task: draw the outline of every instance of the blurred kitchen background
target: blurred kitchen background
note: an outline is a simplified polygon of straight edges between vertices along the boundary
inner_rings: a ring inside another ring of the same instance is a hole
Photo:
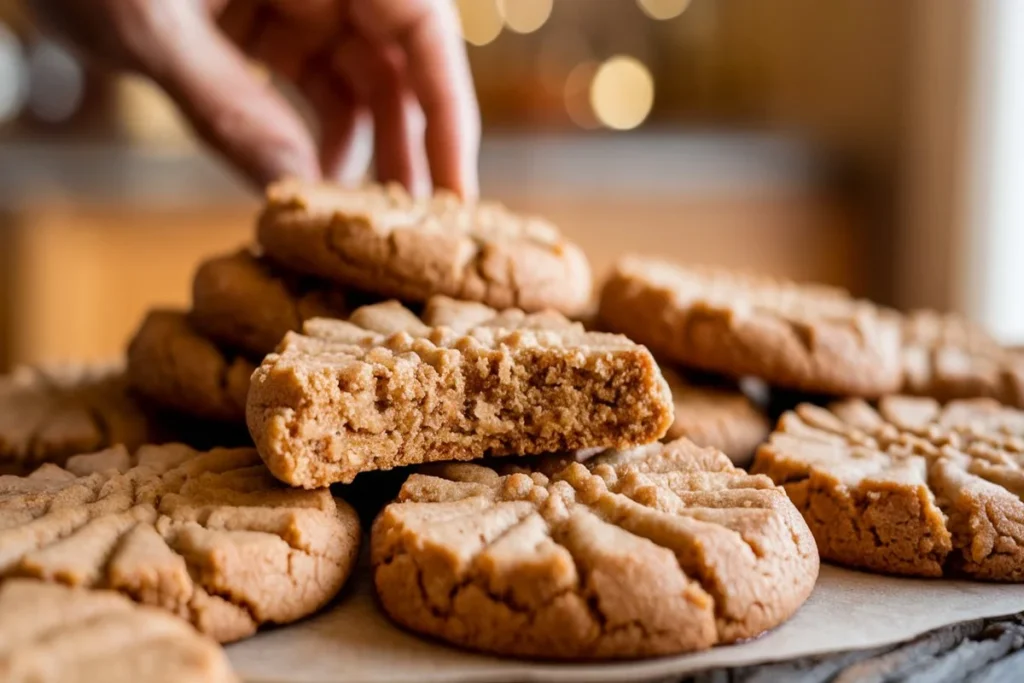
[[[1007,342],[1024,342],[1024,231],[1024,193],[1017,190],[1024,160],[1024,3],[979,0],[460,0],[458,4],[481,103],[485,138],[482,153],[483,192],[518,209],[545,214],[588,249],[598,275],[623,251],[653,253],[687,262],[720,264],[836,284],[894,306],[956,309],[987,325]],[[196,145],[166,98],[142,79],[95,74],[35,29],[20,0],[0,0],[0,368],[27,361],[109,357],[118,353],[147,306],[188,302],[191,273],[201,258],[236,247],[250,237],[258,197]]]

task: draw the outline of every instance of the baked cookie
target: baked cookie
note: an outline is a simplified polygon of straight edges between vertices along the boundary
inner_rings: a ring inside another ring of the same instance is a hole
[[[323,319],[307,321],[303,334],[289,333],[275,354],[268,355],[253,376],[247,407],[247,425],[261,455],[275,476],[290,484],[311,487],[350,481],[359,473],[439,460],[468,460],[488,456],[527,455],[594,447],[627,447],[659,439],[672,422],[670,393],[649,351],[621,336],[588,332],[555,313],[524,314],[521,310],[496,311],[480,304],[437,298],[428,303],[421,319],[395,301],[359,308],[347,322]]]
[[[1004,348],[981,328],[958,316],[923,310],[905,315],[903,327],[904,391],[910,394],[928,396],[944,401],[962,398],[990,397],[1024,408],[1024,363],[1010,350]]]
[[[518,216],[497,203],[465,203],[451,194],[439,193],[429,200],[414,199],[397,185],[345,189],[339,186],[286,181],[270,186],[258,227],[258,240],[268,256],[292,269],[380,295],[419,303],[436,294],[481,302],[497,308],[517,307],[530,311],[552,308],[569,315],[584,310],[589,300],[592,282],[588,261],[579,247],[565,240],[555,227],[540,219]]]
[[[326,490],[308,491],[286,488],[271,477],[253,449],[221,449],[200,453],[182,445],[142,446],[134,457],[121,447],[69,458],[64,469],[47,464],[26,477],[0,476],[0,583],[18,576],[67,585],[118,591],[141,603],[161,608],[191,622],[198,630],[223,643],[249,636],[262,624],[287,624],[317,611],[336,594],[352,571],[359,545],[359,522],[352,508]]]
[[[153,310],[146,317],[128,346],[128,377],[133,387],[140,393],[161,406],[203,419],[236,422],[244,422],[246,397],[255,364],[244,357],[228,354],[194,329],[183,312],[171,310]]]
[[[739,387],[727,388],[695,385],[687,382],[681,375],[670,368],[662,366],[661,370],[672,392],[674,407],[674,420],[665,437],[670,440],[685,437],[702,447],[709,447],[723,452],[737,465],[744,466],[750,462],[757,447],[766,440],[772,429],[766,414],[747,397]]]
[[[650,259],[632,257],[621,260],[602,290],[600,306],[601,321],[610,329],[627,335],[666,360],[735,377],[750,376],[762,378],[770,384],[809,392],[842,395],[875,396],[898,391],[902,380],[899,322],[869,303],[853,299],[843,290],[713,269],[686,267]]]
[[[682,440],[592,459],[587,466],[576,463],[550,477],[540,473],[503,475],[479,464],[447,464],[409,478],[396,501],[383,510],[372,527],[371,554],[375,586],[383,610],[402,627],[472,649],[504,655],[568,660],[657,656],[692,651],[754,637],[788,619],[810,595],[818,572],[818,557],[809,530],[781,489],[765,477],[746,475],[720,453]]]
[[[101,681],[105,683],[182,683],[230,683],[237,680],[223,651],[216,642],[198,633],[186,623],[157,609],[139,606],[114,592],[77,589],[18,578],[0,586],[0,679],[8,683],[54,683],[70,681]]]
[[[782,417],[768,444],[759,449],[752,471],[766,474],[784,487],[814,533],[823,560],[884,573],[936,577],[950,574],[995,581],[1024,581],[1024,472],[1024,412],[984,399],[961,400],[942,405],[930,398],[884,397],[876,409],[858,399],[845,400],[826,409],[806,403]]]
[[[198,331],[219,344],[261,358],[274,349],[288,331],[299,330],[304,320],[315,317],[345,318],[350,311],[348,298],[341,288],[327,285],[322,281],[299,277],[275,268],[263,258],[255,256],[247,249],[211,259],[200,265],[193,280],[193,303],[190,319]]]
[[[162,430],[155,419],[145,413],[129,393],[122,363],[111,363],[23,366],[0,378],[0,473],[5,469],[32,469],[41,462],[62,463],[69,455],[97,450],[116,444],[123,444],[130,449],[157,438]]]

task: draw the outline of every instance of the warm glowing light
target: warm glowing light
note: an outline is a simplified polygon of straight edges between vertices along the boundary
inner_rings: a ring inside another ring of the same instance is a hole
[[[502,13],[497,0],[456,0],[457,7],[461,23],[462,34],[465,40],[473,45],[480,46],[486,45],[496,39],[502,30],[503,22]]]
[[[566,111],[570,119],[578,126],[585,129],[595,129],[600,127],[600,123],[596,117],[591,106],[590,92],[594,76],[597,70],[597,64],[592,61],[584,61],[573,68],[567,76],[564,87],[564,99]]]
[[[634,58],[626,56],[616,56],[601,64],[593,78],[590,89],[590,101],[592,109],[600,122],[606,126],[618,130],[627,130],[637,127],[646,119],[652,108],[654,96],[654,83],[650,72],[644,64]]]
[[[511,30],[523,34],[530,33],[541,28],[550,16],[553,8],[553,0],[500,0],[498,6],[503,16],[505,25]]]
[[[636,0],[641,9],[650,17],[657,20],[666,20],[674,18],[683,13],[689,5],[691,0]]]

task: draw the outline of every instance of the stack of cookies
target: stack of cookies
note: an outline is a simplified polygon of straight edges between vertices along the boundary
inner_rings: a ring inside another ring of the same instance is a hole
[[[26,369],[0,382],[0,452],[17,453],[22,473],[0,477],[0,679],[61,678],[74,669],[109,679],[232,680],[217,645],[314,614],[332,600],[355,570],[364,529],[350,502],[382,493],[375,473],[392,472],[402,484],[371,512],[368,567],[381,609],[404,629],[479,651],[509,656],[567,660],[646,657],[687,652],[755,637],[791,617],[813,590],[821,557],[878,571],[1022,580],[1024,413],[998,403],[1021,397],[1017,360],[981,334],[927,313],[905,318],[832,289],[631,258],[622,261],[601,291],[597,321],[578,322],[591,307],[591,275],[585,255],[549,224],[489,203],[467,204],[447,194],[419,201],[396,187],[344,188],[287,181],[271,187],[256,227],[256,246],[208,260],[197,270],[191,311],[151,311],[129,345],[127,366],[76,379]],[[739,390],[750,377],[769,387],[845,399],[828,409],[808,404],[784,415],[772,435],[763,407]],[[218,447],[203,451],[153,429],[152,405],[187,416]],[[108,665],[88,657],[97,638],[137,653]],[[243,429],[253,445],[231,448],[223,427]],[[952,403],[894,395],[901,391],[933,394]],[[752,474],[735,466],[758,450]],[[3,618],[12,605],[25,615],[17,621]]]

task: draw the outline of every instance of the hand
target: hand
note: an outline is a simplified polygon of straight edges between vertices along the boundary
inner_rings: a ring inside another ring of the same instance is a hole
[[[398,181],[415,191],[425,190],[431,178],[434,184],[470,196],[476,195],[479,116],[464,47],[456,29],[457,18],[450,0],[34,0],[38,13],[88,57],[111,68],[135,71],[153,79],[171,95],[199,135],[251,179],[261,185],[284,176],[353,182],[366,170],[353,163],[356,138],[367,131],[372,116],[376,168],[379,181]],[[320,126],[319,145],[294,109],[251,65],[246,54],[294,84],[308,102]]]

